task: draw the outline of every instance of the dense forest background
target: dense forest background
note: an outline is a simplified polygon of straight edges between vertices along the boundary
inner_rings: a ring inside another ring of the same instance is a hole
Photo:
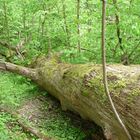
[[[62,58],[62,61],[73,63],[101,63],[101,24],[102,4],[100,0],[0,0],[0,61],[6,61],[26,66],[30,64],[33,59],[41,55],[45,54],[45,55],[57,52],[61,54]],[[44,91],[37,87],[30,79],[26,79],[20,76],[0,71],[0,107],[3,106],[10,107],[14,112],[18,112],[22,121],[27,125],[53,139],[68,140],[89,140],[88,138],[98,140],[103,139],[102,131],[99,127],[92,123],[87,122],[85,123],[80,117],[69,112],[64,112],[60,109],[60,105],[55,99],[51,97]],[[125,65],[134,64],[140,64],[140,4],[139,0],[108,0],[107,3],[106,32],[106,43],[107,63],[121,63]],[[27,139],[32,140],[39,139],[37,136],[25,130],[18,122],[16,117],[7,112],[0,109],[0,140],[23,140]]]
[[[14,56],[12,51],[10,51],[10,47],[18,47],[20,52],[24,55],[25,58],[24,63],[29,63],[30,59],[42,53],[46,54],[50,52],[61,51],[63,52],[63,59],[70,62],[75,63],[84,63],[88,62],[101,63],[101,51],[100,47],[101,37],[101,1],[83,0],[82,1],[78,0],[77,1],[71,0],[10,0],[1,0],[0,3],[0,51],[1,55],[8,59],[13,60],[16,62],[19,60],[15,54]],[[107,24],[106,35],[107,61],[111,63],[122,63],[126,64],[133,63],[140,63],[140,54],[139,56],[140,49],[139,45],[140,33],[140,14],[139,16],[140,10],[139,8],[140,4],[138,0],[124,0],[126,1],[118,0],[109,0],[107,7],[107,16],[106,20]],[[8,46],[5,49],[4,46]]]

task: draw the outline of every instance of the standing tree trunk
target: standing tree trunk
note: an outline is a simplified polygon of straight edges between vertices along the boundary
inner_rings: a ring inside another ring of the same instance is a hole
[[[113,2],[115,9],[117,11],[115,14],[116,21],[115,19],[116,27],[116,31],[118,40],[118,44],[116,45],[115,54],[118,47],[121,49],[121,50],[123,54],[122,53],[121,60],[122,64],[127,65],[129,64],[129,60],[128,55],[125,51],[122,45],[121,28],[120,30],[120,18],[118,13],[119,11],[119,9],[117,5],[117,0],[113,0]]]
[[[74,65],[70,64],[62,63],[54,57],[42,57],[37,59],[33,64],[33,68],[27,68],[20,66],[15,65],[10,63],[0,62],[0,69],[14,72],[25,76],[32,79],[32,80],[45,89],[52,95],[59,99],[63,110],[70,110],[79,113],[82,118],[93,121],[97,124],[102,127],[106,136],[109,136],[111,140],[127,140],[127,136],[123,132],[122,128],[118,123],[113,113],[104,91],[103,81],[102,74],[102,66],[95,64],[80,64]],[[140,65],[131,66],[115,65],[108,65],[107,68],[108,75],[107,76],[111,95],[117,109],[123,121],[127,127],[134,140],[140,140]]]
[[[46,34],[48,41],[48,54],[52,53],[51,52],[52,44],[50,33],[49,30],[49,26],[46,30]],[[50,8],[48,10],[50,13]],[[50,23],[49,23],[50,25],[52,24]]]
[[[24,37],[27,43],[28,41],[28,39],[33,35],[29,34],[29,30],[28,29],[30,28],[28,23],[26,23],[30,21],[27,20],[27,15],[28,17],[27,12],[27,11],[26,7],[27,9],[26,5],[27,6],[26,2],[23,2],[22,5],[23,5],[22,10],[22,19],[23,29]]]
[[[87,11],[88,19],[87,25],[88,23],[88,30],[87,28],[88,33],[90,33],[92,28],[91,27],[91,22],[92,24],[90,17],[91,12],[92,14],[91,8],[90,10],[89,0],[86,0]]]
[[[77,0],[77,33],[78,39],[77,46],[78,52],[81,52],[81,48],[80,35],[80,0]]]
[[[4,20],[5,32],[5,36],[8,43],[9,45],[10,43],[10,32],[8,18],[8,14],[7,10],[6,1],[4,1],[3,4],[4,16]],[[11,57],[12,54],[11,49],[9,47],[9,53]]]
[[[65,0],[62,0],[63,16],[64,20],[64,24],[65,28],[64,27],[67,37],[66,35],[67,40],[66,43],[67,41],[67,46],[70,50],[70,36],[68,27],[67,22],[66,11],[66,7]]]
[[[117,4],[117,0],[113,0],[113,2],[115,9],[117,12],[115,13],[115,17],[116,21],[115,19],[116,27],[116,31],[118,39],[118,42],[117,47],[118,45],[123,52],[124,52],[124,50],[122,46],[122,42],[121,31],[119,26],[120,22],[120,18],[118,14],[119,9],[118,8]]]
[[[26,31],[26,12],[25,7],[27,7],[23,4],[22,16],[23,26],[23,31]]]
[[[46,11],[48,10],[49,14],[50,12],[51,7],[50,9],[50,7],[47,9],[45,4],[44,2],[42,6],[44,11],[45,13],[44,16],[44,18],[42,22],[42,38],[47,37],[48,44],[47,42],[48,46],[48,49],[47,47],[48,55],[51,51],[51,47],[52,49],[51,44],[51,38],[49,32],[49,28],[46,24],[46,28],[45,29],[45,25],[47,18],[48,15],[47,12],[45,12]],[[44,41],[44,39],[42,40]],[[50,22],[50,24],[51,24],[51,23]],[[45,42],[43,42],[43,43],[44,43]]]

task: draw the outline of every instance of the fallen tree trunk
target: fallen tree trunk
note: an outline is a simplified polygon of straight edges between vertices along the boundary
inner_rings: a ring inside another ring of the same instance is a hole
[[[10,63],[0,62],[0,69],[11,71],[25,76],[32,79],[32,80],[45,89],[52,95],[59,99],[63,110],[70,110],[79,113],[82,118],[94,121],[97,124],[103,128],[105,135],[107,139],[116,140],[127,140],[127,137],[116,119],[111,109],[110,105],[104,92],[102,77],[102,66],[95,64],[70,64],[62,63],[54,58],[40,57],[35,62],[33,65],[33,68],[27,68],[15,65]],[[108,65],[107,67],[110,92],[116,107],[123,121],[127,127],[134,140],[140,140],[140,65],[131,66],[115,65]]]

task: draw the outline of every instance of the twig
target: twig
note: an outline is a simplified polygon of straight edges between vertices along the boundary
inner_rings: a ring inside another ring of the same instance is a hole
[[[95,52],[89,49],[83,48],[81,48],[81,50],[86,51],[93,53],[95,53]],[[72,47],[75,48],[77,49],[77,47]]]

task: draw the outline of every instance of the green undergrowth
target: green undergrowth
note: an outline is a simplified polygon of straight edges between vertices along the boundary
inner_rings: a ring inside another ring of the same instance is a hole
[[[34,94],[36,89],[37,89],[35,85],[30,83],[30,81],[20,76],[8,73],[9,74],[0,72],[0,105],[7,107],[10,107],[11,110],[16,110],[26,98],[31,98],[36,95]],[[12,116],[6,112],[0,111],[0,140],[21,140],[30,139],[34,140],[35,139],[34,136],[31,135],[27,133],[24,133],[22,129],[18,124],[16,119]]]
[[[13,111],[19,111],[20,119],[22,119],[22,121],[26,121],[27,124],[43,134],[56,140],[90,140],[87,136],[91,137],[91,133],[92,135],[97,132],[98,128],[90,123],[87,127],[82,127],[88,122],[84,123],[83,120],[79,117],[78,117],[73,114],[67,112],[63,112],[61,109],[59,102],[54,99],[47,94],[46,91],[43,91],[40,89],[33,83],[29,80],[17,75],[9,73],[6,73],[0,72],[0,105],[7,106]],[[23,130],[23,128],[18,124],[17,119],[8,113],[0,110],[0,140],[40,140],[34,136],[34,135]]]
[[[21,76],[17,75],[15,77],[15,74],[3,73],[1,71],[0,76],[0,104],[2,104],[14,107],[18,107],[20,105],[21,101],[25,99],[25,98],[29,98],[35,95],[34,92],[35,94],[36,89],[37,89],[35,85],[30,83],[30,80],[26,79]]]
[[[10,114],[4,112],[0,112],[0,140],[37,140],[34,136],[29,133],[24,133],[23,129],[19,125],[17,122],[17,120]]]

